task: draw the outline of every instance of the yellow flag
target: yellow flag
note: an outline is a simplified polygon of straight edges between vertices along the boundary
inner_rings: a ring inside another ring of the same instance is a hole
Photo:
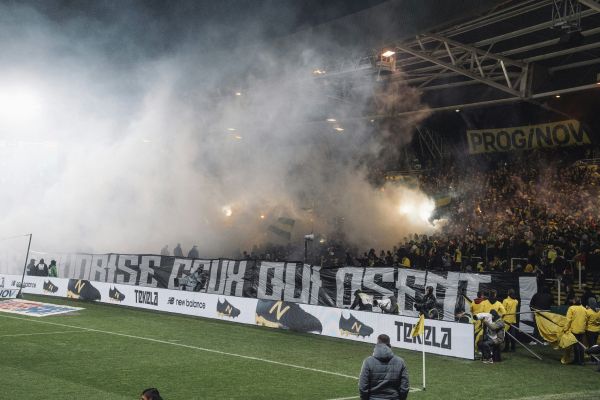
[[[416,337],[422,335],[424,332],[424,316],[425,315],[421,314],[417,323],[413,328],[413,329],[411,333],[411,337]]]
[[[566,317],[558,314],[547,312],[537,312],[535,318],[539,333],[542,337],[556,348],[566,348],[578,342],[577,341],[573,334],[569,332],[563,332],[563,327],[566,326],[567,321]]]

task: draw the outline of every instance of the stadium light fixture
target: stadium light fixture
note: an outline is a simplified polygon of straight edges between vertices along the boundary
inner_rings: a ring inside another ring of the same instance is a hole
[[[557,94],[556,96],[555,94],[555,98],[557,98],[557,99],[561,97],[561,95]]]
[[[241,96],[243,94],[240,92],[235,92],[236,97],[237,96]]]
[[[455,109],[455,112],[458,113],[462,110],[459,109]]]
[[[383,58],[384,57],[390,57],[394,55],[395,53],[396,55],[395,51],[389,50],[388,50],[382,53]]]
[[[234,128],[227,128],[227,130],[231,132],[235,132],[237,130]]]
[[[329,122],[336,122],[336,119],[332,118],[327,118],[326,121]]]
[[[334,129],[339,132],[345,131],[344,130],[344,128],[340,127],[335,127]]]

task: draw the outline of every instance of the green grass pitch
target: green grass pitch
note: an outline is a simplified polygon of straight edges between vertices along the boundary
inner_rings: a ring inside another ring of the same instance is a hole
[[[51,298],[26,296],[33,300],[85,307],[77,313],[40,318],[0,313],[0,399],[137,399],[141,390],[147,387],[158,387],[165,400],[184,399],[358,399],[357,379],[363,359],[371,353],[373,345],[259,327],[92,303]],[[560,354],[547,347],[535,346],[534,350],[542,355],[543,361],[535,360],[523,348],[504,356],[504,362],[491,365],[446,357],[427,355],[427,390],[411,393],[410,399],[477,399],[490,396],[499,399],[600,399],[600,375],[593,366],[564,366],[559,363]],[[421,388],[421,353],[394,349],[407,362],[412,388]]]

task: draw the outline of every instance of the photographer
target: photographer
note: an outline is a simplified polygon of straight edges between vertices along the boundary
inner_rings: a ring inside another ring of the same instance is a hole
[[[426,318],[431,319],[438,319],[439,313],[436,307],[437,303],[437,299],[433,293],[433,286],[427,286],[425,295],[420,302],[416,303],[415,306],[416,310],[425,315]]]
[[[371,296],[359,289],[354,292],[354,300],[350,308],[354,310],[357,306],[360,311],[372,311],[373,305],[373,300]]]
[[[498,350],[504,341],[505,333],[504,329],[505,325],[500,316],[496,310],[491,310],[490,313],[480,313],[473,316],[473,320],[481,320],[484,326],[485,331],[483,340],[478,343],[478,347],[482,354],[482,361],[485,363],[493,363],[493,349],[495,346]]]
[[[393,295],[387,299],[377,300],[373,300],[374,306],[379,307],[384,314],[390,314],[399,315],[399,307],[397,298]]]
[[[187,276],[183,277],[179,279],[175,278],[175,285],[181,287],[181,290],[186,291],[189,287],[193,291],[199,291],[205,286],[206,282],[206,277],[203,273],[203,265],[199,265],[195,272]]]

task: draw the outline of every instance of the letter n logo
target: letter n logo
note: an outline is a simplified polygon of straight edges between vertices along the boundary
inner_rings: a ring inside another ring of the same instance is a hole
[[[354,322],[353,326],[352,324],[352,330],[356,332],[359,332],[362,326],[362,325],[357,322]]]
[[[75,287],[78,293],[82,292],[81,291],[84,287],[86,283],[81,280],[79,280],[75,283]]]
[[[271,315],[276,309],[276,319],[280,321],[281,317],[291,308],[288,306],[282,308],[283,302],[281,301],[277,301],[272,307],[269,312]]]

